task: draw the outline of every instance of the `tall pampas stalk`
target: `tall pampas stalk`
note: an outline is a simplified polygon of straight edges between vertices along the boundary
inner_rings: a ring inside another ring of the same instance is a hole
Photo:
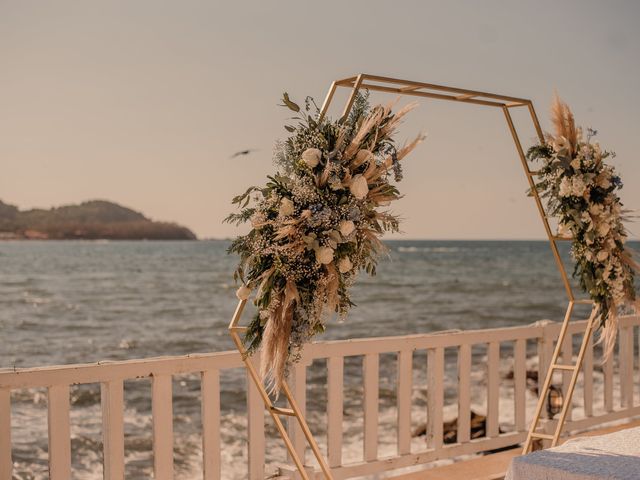
[[[576,128],[574,116],[570,108],[559,96],[556,91],[551,109],[551,118],[555,131],[556,137],[563,137],[568,143],[570,147],[568,154],[572,155],[575,153],[578,141],[578,129]]]

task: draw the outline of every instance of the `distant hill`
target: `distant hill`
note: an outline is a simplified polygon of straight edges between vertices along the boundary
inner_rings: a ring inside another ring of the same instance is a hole
[[[0,201],[0,238],[37,239],[112,239],[116,240],[135,239],[162,240],[196,240],[195,234],[187,228],[174,223],[152,221],[140,213],[112,202],[100,200],[92,200],[76,205],[69,205],[48,209],[34,209],[21,211],[17,207]]]

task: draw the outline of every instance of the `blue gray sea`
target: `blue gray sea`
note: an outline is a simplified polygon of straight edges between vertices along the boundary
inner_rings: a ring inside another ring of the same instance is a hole
[[[228,240],[186,242],[117,242],[95,241],[0,242],[0,368],[27,367],[230,350],[232,345],[226,329],[237,301],[232,276],[236,258],[227,255]],[[345,322],[331,321],[321,340],[423,333],[452,329],[474,329],[528,324],[541,319],[561,320],[567,299],[547,241],[402,241],[389,241],[390,257],[381,259],[376,278],[362,274],[353,290],[354,307]],[[16,392],[13,397],[14,458],[17,478],[46,478],[46,398],[44,390]],[[99,402],[99,384],[73,388],[72,397],[72,447],[76,478],[101,478],[101,448]],[[199,420],[199,379],[187,377],[175,380],[174,425],[176,432],[176,475],[187,479],[198,468],[200,441],[195,431]],[[148,478],[151,466],[149,382],[143,380],[126,385],[127,478]],[[235,371],[222,378],[224,461],[232,465],[236,459],[246,458],[246,448],[239,434],[246,425],[246,414],[241,407],[244,396],[244,375]],[[244,478],[230,466],[223,470],[224,478]],[[562,245],[562,253],[571,272],[568,245]],[[324,382],[323,373],[310,374],[310,382]],[[347,365],[345,383],[358,368]],[[322,395],[309,397],[310,406],[323,400]],[[392,395],[380,399],[393,405]]]

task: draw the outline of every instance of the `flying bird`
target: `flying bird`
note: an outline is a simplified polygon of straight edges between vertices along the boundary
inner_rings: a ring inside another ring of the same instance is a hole
[[[239,151],[230,156],[231,159],[241,156],[245,156],[257,151],[257,149],[248,149],[240,151]]]

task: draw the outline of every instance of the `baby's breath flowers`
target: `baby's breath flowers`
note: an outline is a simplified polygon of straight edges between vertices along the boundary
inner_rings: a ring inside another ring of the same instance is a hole
[[[302,347],[317,333],[324,331],[326,320],[333,312],[344,317],[352,305],[348,291],[360,269],[375,275],[377,256],[386,250],[379,238],[385,232],[399,230],[399,219],[380,208],[401,197],[393,183],[401,178],[400,161],[423,139],[422,135],[400,149],[396,147],[393,136],[400,121],[413,107],[412,104],[393,114],[390,105],[370,107],[366,95],[359,95],[349,116],[342,122],[321,120],[313,99],[307,98],[303,111],[285,95],[285,105],[298,113],[298,125],[284,127],[292,134],[286,141],[276,143],[274,158],[279,168],[263,187],[251,187],[232,201],[241,211],[230,215],[226,220],[237,224],[251,222],[251,232],[235,239],[228,250],[241,256],[235,275],[243,283],[237,292],[238,299],[247,300],[253,290],[257,313],[249,325],[244,341],[250,354],[262,347],[262,374],[271,385],[272,392],[278,393],[290,364],[299,358]]]
[[[591,298],[599,309],[606,351],[611,352],[615,343],[618,315],[622,309],[637,307],[634,283],[634,274],[639,267],[625,247],[627,234],[624,223],[626,213],[616,192],[622,187],[622,183],[614,168],[606,163],[606,159],[615,155],[611,152],[603,151],[598,143],[592,140],[596,132],[589,129],[585,139],[580,128],[575,127],[573,115],[565,103],[556,98],[552,111],[556,134],[547,136],[546,142],[532,147],[528,152],[528,160],[543,162],[539,172],[541,179],[536,187],[546,201],[549,213],[558,218],[558,233],[561,237],[572,238],[572,255],[576,262],[574,274],[578,279],[582,288]]]

